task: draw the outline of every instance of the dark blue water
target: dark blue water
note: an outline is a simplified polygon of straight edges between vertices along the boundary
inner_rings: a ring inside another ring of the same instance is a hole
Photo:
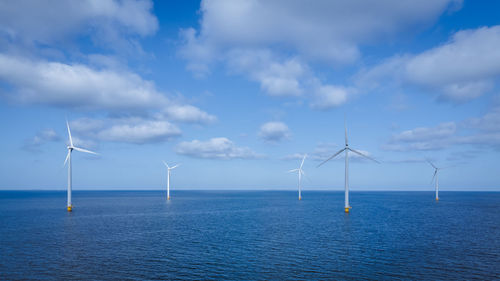
[[[298,201],[295,192],[175,191],[169,203],[164,200],[165,194],[159,191],[135,192],[75,191],[74,196],[74,213],[65,212],[65,192],[0,192],[0,279],[74,279],[87,280],[104,279],[127,280],[164,279],[266,280],[321,279],[411,279],[433,280],[482,279],[491,280],[500,278],[500,193],[472,192],[442,192],[440,201],[436,203],[432,192],[355,192],[351,193],[353,210],[349,215],[343,213],[343,192],[304,192],[302,201]]]

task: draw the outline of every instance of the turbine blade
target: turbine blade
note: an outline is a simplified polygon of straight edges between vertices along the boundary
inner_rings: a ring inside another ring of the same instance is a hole
[[[373,158],[361,153],[361,152],[355,150],[350,148],[347,148],[351,151],[355,153],[368,159],[380,164],[381,163]]]
[[[303,175],[305,176],[306,175],[304,171],[305,170],[300,169],[299,172]]]
[[[71,134],[69,125],[68,120],[66,120],[68,133],[69,136],[70,146],[73,147],[73,143]]]
[[[170,170],[174,169],[179,166],[181,165],[179,164],[176,165],[170,168]]]
[[[345,150],[347,148],[344,148],[340,150],[336,153],[321,163],[316,167],[319,167],[328,161],[332,159]]]
[[[426,159],[426,160],[434,169],[438,169],[437,168],[432,162],[429,161],[431,160]]]
[[[76,147],[73,147],[73,149],[78,151],[92,154],[98,155],[98,153],[88,150]]]
[[[287,173],[289,173],[299,171],[299,169],[294,169],[287,171]]]
[[[70,156],[70,152],[71,153],[69,149],[66,157],[66,158],[64,162],[63,167],[65,166]]]
[[[168,168],[169,168],[168,164],[164,161],[163,160],[164,165]]]
[[[301,169],[304,163],[304,161],[307,156],[307,155],[306,153],[303,157],[300,167]]]
[[[345,144],[347,147],[348,143],[348,138],[347,134],[346,119],[344,114],[344,120],[345,136]]]
[[[435,168],[435,172],[432,179],[430,183],[432,184],[433,183],[436,176],[438,170],[436,169]]]

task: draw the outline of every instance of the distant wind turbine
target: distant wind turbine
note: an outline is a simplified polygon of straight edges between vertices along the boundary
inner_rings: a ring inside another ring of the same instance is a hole
[[[167,163],[164,160],[163,162],[164,164],[167,168],[167,200],[170,200],[170,178],[171,170],[172,170],[179,166],[181,164],[178,164],[172,167],[169,167]]]
[[[302,168],[304,163],[304,161],[307,156],[307,154],[306,153],[303,157],[302,161],[299,168],[290,170],[288,171],[289,173],[294,172],[298,172],[298,192],[299,200],[301,200],[301,176],[305,174]]]
[[[345,151],[345,212],[349,214],[349,210],[351,207],[349,204],[349,179],[348,170],[349,164],[348,159],[349,159],[348,155],[349,151],[350,151],[377,163],[381,163],[376,160],[366,155],[365,155],[358,151],[350,148],[348,145],[347,129],[345,124],[344,123],[345,131],[345,147],[327,159],[317,166],[318,167],[319,167],[328,161],[332,159],[341,153]]]
[[[433,179],[432,177],[431,183],[435,181],[435,198],[437,202],[439,200],[439,196],[438,191],[439,193],[438,176],[438,171],[441,170],[448,168],[450,167],[440,168],[436,167],[433,163],[428,160],[426,161],[433,167],[435,171],[434,172]]]
[[[72,138],[68,121],[66,120],[67,127],[69,138],[69,145],[67,146],[68,152],[67,156],[64,163],[65,166],[67,162],[68,164],[68,177],[67,198],[67,211],[70,212],[72,211],[72,203],[71,199],[72,191],[72,166],[71,155],[73,150],[76,150],[82,152],[98,155],[97,153],[84,149],[76,147],[73,144]]]

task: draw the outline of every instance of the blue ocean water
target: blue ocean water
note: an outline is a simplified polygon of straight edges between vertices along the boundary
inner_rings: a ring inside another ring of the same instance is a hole
[[[351,192],[351,214],[343,214],[343,192],[303,192],[303,201],[298,201],[296,191],[172,191],[172,200],[166,203],[164,191],[74,191],[74,212],[68,214],[65,209],[65,192],[1,191],[0,196],[0,280],[20,279],[139,280],[162,279],[264,280],[363,279],[406,279],[437,280],[478,279],[491,280],[500,278],[500,192],[442,192],[440,201],[436,203],[432,192]]]

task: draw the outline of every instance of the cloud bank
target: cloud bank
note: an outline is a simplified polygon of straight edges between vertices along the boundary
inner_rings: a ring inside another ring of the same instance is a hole
[[[184,155],[196,158],[217,159],[250,159],[263,157],[261,155],[256,153],[247,147],[238,147],[230,140],[224,137],[219,137],[217,138],[212,138],[206,141],[194,140],[189,142],[185,141],[180,143],[176,146],[175,151],[177,154]]]
[[[391,57],[384,62],[369,69],[360,72],[357,78],[360,85],[369,87],[380,86],[395,80],[403,85],[416,86],[436,93],[441,100],[459,103],[470,101],[492,90],[498,83],[498,77],[500,77],[500,53],[497,48],[500,44],[500,26],[496,26],[458,31],[451,36],[450,40],[442,45],[415,55],[408,54]]]

